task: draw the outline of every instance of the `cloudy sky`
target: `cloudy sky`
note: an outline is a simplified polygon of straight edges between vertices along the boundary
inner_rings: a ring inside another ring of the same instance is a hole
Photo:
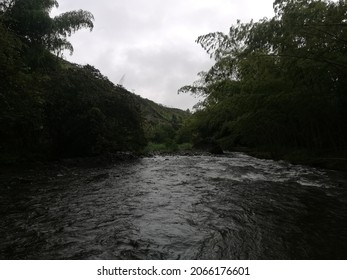
[[[89,11],[95,16],[94,29],[91,33],[87,30],[81,30],[72,35],[70,39],[74,47],[74,54],[70,57],[68,53],[64,56],[70,61],[82,64],[90,64],[96,67],[116,85],[123,79],[123,86],[130,91],[164,105],[184,109],[191,108],[198,100],[187,94],[177,94],[177,90],[182,86],[190,84],[197,79],[197,72],[209,69],[213,62],[199,45],[194,42],[198,36],[217,31],[227,32],[230,26],[235,23],[238,18],[243,21],[256,20],[265,17],[273,17],[272,0],[145,0],[58,0],[60,9],[52,11],[53,15],[68,11],[81,9]]]

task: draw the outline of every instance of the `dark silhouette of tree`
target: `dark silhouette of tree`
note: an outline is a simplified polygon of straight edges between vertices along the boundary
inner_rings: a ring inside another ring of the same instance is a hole
[[[50,17],[51,8],[59,6],[56,0],[1,0],[0,6],[0,162],[15,162],[22,159],[83,156],[119,151],[139,151],[146,143],[142,126],[142,118],[134,95],[122,88],[114,86],[100,71],[89,65],[81,66],[72,64],[55,55],[66,49],[72,51],[72,46],[67,39],[72,33],[82,28],[93,28],[93,14],[81,10],[64,13],[54,18]]]
[[[196,40],[210,55],[215,60],[215,64],[208,72],[200,74],[201,79],[193,85],[181,88],[179,92],[189,92],[203,96],[204,100],[193,117],[193,131],[199,137],[214,137],[226,148],[237,146],[246,146],[281,153],[285,150],[298,151],[303,149],[320,153],[333,153],[346,156],[347,130],[347,114],[345,108],[347,104],[346,90],[347,86],[347,6],[346,1],[288,0],[276,0],[274,4],[275,16],[270,19],[265,18],[257,22],[242,23],[238,21],[236,25],[232,25],[228,34],[217,32],[201,36]]]
[[[59,53],[66,49],[72,52],[74,47],[66,40],[72,33],[82,28],[86,28],[93,29],[93,15],[89,12],[81,10],[67,12],[53,18],[50,17],[50,12],[53,7],[58,7],[58,2],[54,0],[13,0],[11,1],[5,1],[2,5],[2,20],[8,28],[18,36],[24,42],[32,47],[42,46],[52,52]]]

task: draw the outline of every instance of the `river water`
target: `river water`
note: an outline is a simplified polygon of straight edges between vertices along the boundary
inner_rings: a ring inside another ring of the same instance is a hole
[[[232,153],[225,156],[158,156],[133,160],[101,167],[57,167],[48,171],[32,170],[20,177],[5,175],[1,176],[0,213],[1,217],[0,232],[0,259],[347,259],[347,179],[344,174],[267,160],[258,159],[239,153]]]

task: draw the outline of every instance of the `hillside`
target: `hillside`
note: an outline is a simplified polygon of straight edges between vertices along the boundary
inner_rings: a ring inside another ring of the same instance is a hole
[[[58,17],[50,18],[50,10],[58,3],[54,1],[32,1],[1,1],[0,7],[0,163],[13,163],[35,159],[51,159],[71,157],[81,157],[122,151],[141,152],[146,148],[148,141],[161,143],[173,140],[187,113],[177,109],[170,109],[135,95],[120,86],[115,86],[97,69],[90,65],[77,65],[62,59],[61,54],[64,50],[73,51],[73,47],[67,39],[72,33],[82,28],[93,29],[93,14],[82,10],[63,13]]]
[[[5,163],[12,163],[34,159],[45,159],[81,156],[86,156],[123,151],[142,152],[149,141],[160,142],[166,141],[166,137],[157,136],[163,131],[169,131],[169,137],[173,138],[182,123],[189,113],[178,109],[168,108],[134,94],[120,86],[116,86],[112,83],[95,68],[89,65],[81,66],[46,53],[44,68],[38,67],[29,71],[24,67],[2,73],[4,83],[0,87],[2,110],[0,116],[1,139],[0,144],[1,157],[0,162]],[[24,59],[19,63],[28,64]]]
[[[102,75],[99,70],[95,69],[102,77],[102,79],[107,80],[110,85],[116,89],[120,93],[132,98],[137,105],[146,128],[159,125],[179,125],[183,123],[191,114],[189,110],[185,111],[177,108],[171,108],[157,103],[151,100],[142,97],[129,91],[121,85],[115,85],[107,79],[109,78]],[[79,68],[84,66],[76,64],[70,62],[66,60],[60,59],[60,63],[63,68],[67,70],[70,69],[74,69],[74,71],[78,71]]]
[[[148,124],[152,125],[161,124],[170,124],[176,120],[180,123],[184,121],[184,120],[191,115],[188,111],[184,111],[176,108],[171,108],[158,104],[151,100],[142,98],[138,95],[138,99],[143,116]]]

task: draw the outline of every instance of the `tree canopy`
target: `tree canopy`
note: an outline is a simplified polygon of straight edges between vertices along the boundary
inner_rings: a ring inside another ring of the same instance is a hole
[[[53,52],[59,54],[66,49],[72,52],[74,48],[66,38],[74,32],[82,28],[88,28],[92,30],[94,26],[93,23],[94,17],[90,12],[81,10],[67,12],[53,18],[50,17],[50,11],[55,7],[59,6],[57,0],[3,0],[0,7],[2,22],[13,32],[27,44],[31,46],[36,46],[40,45]]]
[[[200,137],[214,136],[226,149],[236,146],[250,146],[273,151],[287,149],[297,150],[334,151],[342,154],[346,152],[347,134],[347,114],[345,109],[347,104],[347,6],[346,1],[306,0],[275,0],[274,5],[275,16],[270,19],[265,18],[257,22],[243,23],[239,21],[231,27],[229,33],[216,32],[201,36],[196,40],[216,62],[211,69],[200,74],[201,79],[191,86],[182,87],[179,92],[189,92],[200,95],[205,98],[198,108],[191,125]]]
[[[117,151],[138,151],[146,144],[139,107],[134,96],[123,88],[115,86],[95,68],[89,65],[83,66],[72,64],[57,56],[63,49],[74,50],[66,38],[81,28],[93,28],[93,14],[80,10],[65,13],[53,18],[50,17],[50,10],[58,5],[57,1],[51,0],[1,0],[0,6],[0,162],[11,162],[19,160],[35,158],[52,158],[92,155]]]

